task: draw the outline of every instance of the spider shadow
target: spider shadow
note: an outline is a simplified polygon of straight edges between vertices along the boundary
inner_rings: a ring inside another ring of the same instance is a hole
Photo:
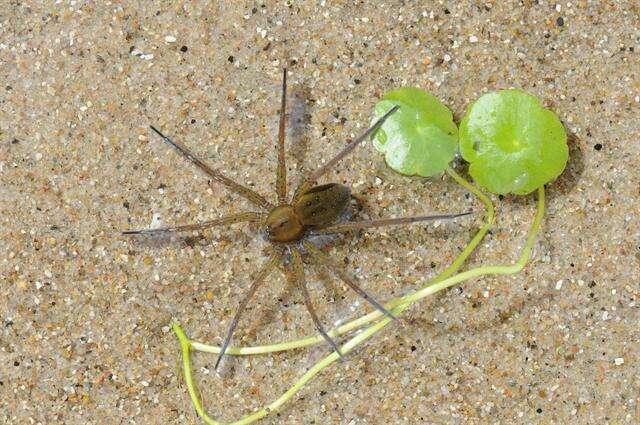
[[[283,255],[285,262],[279,264],[277,270],[284,275],[284,284],[281,290],[272,297],[270,301],[262,304],[258,307],[260,312],[253,316],[254,318],[244,329],[243,337],[252,340],[256,339],[258,330],[264,328],[264,323],[272,323],[277,320],[276,313],[279,309],[287,309],[291,304],[296,305],[302,303],[300,293],[295,283],[286,276],[289,271],[288,255]],[[312,293],[316,307],[327,303],[320,298],[327,295],[331,298],[341,299],[343,294],[350,289],[341,287],[339,278],[320,264],[312,260],[305,261],[305,269],[306,281]],[[333,246],[347,240],[343,235],[319,235],[308,239],[316,248],[326,251]],[[359,215],[364,207],[359,201],[354,201],[338,221],[348,221]],[[332,323],[327,316],[320,318],[326,329],[332,328]],[[233,366],[224,367],[225,375],[234,373]],[[315,332],[311,318],[308,317],[309,333]],[[315,284],[319,282],[322,287],[316,291]],[[235,339],[237,345],[243,338]]]
[[[286,274],[290,272],[289,267],[289,258],[285,255],[285,262],[280,264],[277,270],[282,273],[285,279],[285,284],[280,292],[273,298],[277,303],[269,303],[261,305],[261,309],[262,313],[246,327],[246,335],[255,339],[258,329],[262,328],[264,323],[270,323],[276,320],[275,312],[277,308],[287,308],[292,304],[297,304],[303,302],[298,297],[294,297],[294,293],[300,292],[296,287],[294,282],[287,278]],[[323,293],[336,294],[340,293],[341,289],[337,283],[338,281],[336,277],[319,264],[313,261],[304,261],[305,268],[306,282],[312,289],[314,283],[319,281],[322,285],[323,289]],[[325,237],[321,240],[312,240],[312,243],[319,249],[326,248],[341,240],[341,238],[329,238]],[[317,300],[314,304],[320,304]]]
[[[289,128],[290,152],[295,161],[297,172],[296,182],[295,186],[298,187],[303,181],[306,173],[302,172],[305,165],[310,138],[308,129],[311,122],[312,116],[310,112],[310,108],[313,101],[311,97],[311,89],[306,83],[302,82],[293,89],[289,101]]]
[[[186,232],[184,233],[171,233],[152,235],[144,234],[124,236],[132,239],[138,247],[149,249],[163,249],[176,246],[182,244],[193,249],[197,246],[202,247],[216,243],[223,239],[228,239],[236,241],[243,241],[248,237],[258,237],[258,231],[252,226],[248,226],[247,230],[229,228],[214,230],[210,229],[197,231],[197,233]]]
[[[179,244],[183,244],[192,248],[193,248],[197,245],[204,245],[204,243],[211,240],[201,232],[196,233],[198,234],[190,235],[183,234],[183,235],[167,233],[168,234],[148,235],[143,234],[137,235],[128,235],[122,236],[130,239],[138,247],[153,250],[166,249],[164,248],[174,247]]]
[[[261,304],[256,307],[260,312],[258,315],[253,315],[254,319],[245,327],[244,336],[235,339],[235,345],[241,345],[241,341],[245,338],[256,341],[258,330],[263,329],[265,323],[272,323],[278,320],[276,316],[276,311],[295,305],[302,303],[300,292],[295,282],[287,278],[288,268],[288,262],[279,264],[276,270],[284,275],[284,283],[280,291],[276,293],[269,302]],[[327,273],[317,268],[313,268],[313,273],[308,273],[311,269],[310,264],[306,263],[305,268],[308,284],[317,279],[321,281],[326,290],[332,293],[337,293],[338,289],[334,283],[335,280]],[[235,372],[235,362],[227,363],[223,362],[222,369],[226,379],[234,376]],[[310,334],[314,332],[313,322],[309,316],[308,321],[310,328],[308,333]],[[321,319],[324,323],[328,323],[326,319]],[[315,305],[320,304],[316,298]],[[232,359],[228,355],[227,362]]]

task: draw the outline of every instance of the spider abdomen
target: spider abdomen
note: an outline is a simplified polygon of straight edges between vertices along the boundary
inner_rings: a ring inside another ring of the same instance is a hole
[[[346,186],[334,183],[331,183],[313,187],[309,190],[300,196],[293,206],[295,212],[304,226],[314,226],[332,223],[343,213],[349,203],[350,195],[350,189]]]

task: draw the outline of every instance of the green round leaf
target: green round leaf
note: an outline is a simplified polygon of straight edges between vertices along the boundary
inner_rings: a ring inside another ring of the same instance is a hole
[[[501,194],[511,193],[521,195],[528,194],[561,174],[566,165],[568,154],[565,130],[557,116],[552,112],[543,108],[537,98],[520,90],[513,89],[487,93],[470,106],[460,125],[460,150],[463,158],[470,163],[469,171],[474,180],[492,193]]]
[[[379,151],[385,154],[386,163],[395,171],[407,175],[431,176],[441,173],[455,156],[457,149],[458,130],[453,120],[451,111],[432,95],[418,88],[406,87],[386,94],[376,106],[375,111],[376,118],[380,117],[395,105],[400,105],[399,109],[389,117],[373,137],[373,145]]]

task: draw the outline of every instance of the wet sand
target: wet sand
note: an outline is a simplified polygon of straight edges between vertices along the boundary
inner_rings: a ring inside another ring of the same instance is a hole
[[[181,376],[179,345],[168,325],[178,319],[189,337],[219,345],[243,292],[269,251],[255,226],[243,225],[173,238],[122,237],[120,230],[194,222],[251,209],[250,203],[212,184],[147,128],[153,124],[229,175],[274,200],[280,71],[288,65],[291,93],[287,160],[291,187],[368,126],[376,100],[385,92],[408,84],[425,88],[448,105],[458,121],[470,103],[485,91],[516,86],[536,95],[561,118],[569,134],[570,158],[566,172],[547,188],[547,211],[531,262],[517,275],[474,279],[413,306],[401,319],[327,370],[263,423],[311,424],[470,423],[637,423],[640,412],[639,340],[640,192],[638,9],[632,2],[470,2],[431,3],[390,1],[375,5],[326,2],[314,4],[234,2],[234,7],[178,2],[171,6],[145,1],[98,5],[81,2],[0,5],[0,385],[0,422],[11,424],[199,423]],[[482,214],[452,222],[364,232],[337,240],[325,250],[357,276],[363,287],[382,301],[408,293],[445,268],[481,226]],[[226,359],[217,377],[214,354],[194,357],[194,372],[208,412],[226,421],[236,419],[279,397],[305,370],[330,351],[325,345],[280,354]],[[374,218],[432,212],[481,211],[482,205],[448,177],[426,179],[402,177],[387,169],[381,155],[367,143],[336,167],[326,180],[347,184],[366,201],[359,217]],[[300,294],[277,271],[258,294],[236,332],[236,345],[273,343],[314,333]],[[465,266],[501,264],[515,260],[535,211],[534,197],[496,197],[497,224]],[[358,317],[371,309],[337,280],[309,266],[310,289],[326,327]]]

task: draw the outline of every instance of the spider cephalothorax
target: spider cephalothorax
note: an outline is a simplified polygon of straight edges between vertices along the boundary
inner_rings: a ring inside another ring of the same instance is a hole
[[[273,204],[261,195],[223,175],[219,170],[210,168],[179,143],[175,142],[155,128],[151,127],[164,141],[178,150],[184,157],[204,171],[212,180],[222,184],[232,191],[244,197],[261,210],[256,212],[245,212],[226,216],[206,222],[156,229],[127,231],[123,234],[153,234],[197,230],[243,222],[259,223],[265,230],[266,239],[274,244],[269,258],[255,276],[252,284],[240,302],[238,309],[229,326],[216,363],[216,369],[227,348],[239,319],[247,304],[257,290],[280,261],[287,271],[287,278],[299,287],[303,295],[305,304],[318,331],[339,355],[339,347],[326,333],[316,313],[306,286],[303,255],[331,271],[375,308],[387,315],[393,317],[385,308],[356,284],[354,278],[307,239],[311,235],[349,232],[354,230],[440,219],[449,219],[462,216],[470,213],[420,216],[336,223],[348,205],[351,194],[349,187],[334,183],[316,185],[317,181],[334,165],[348,154],[364,140],[373,134],[398,107],[393,107],[361,135],[346,145],[339,153],[304,180],[291,199],[287,198],[285,155],[286,68],[283,75],[281,106],[278,139],[278,166],[276,180],[277,203]]]

